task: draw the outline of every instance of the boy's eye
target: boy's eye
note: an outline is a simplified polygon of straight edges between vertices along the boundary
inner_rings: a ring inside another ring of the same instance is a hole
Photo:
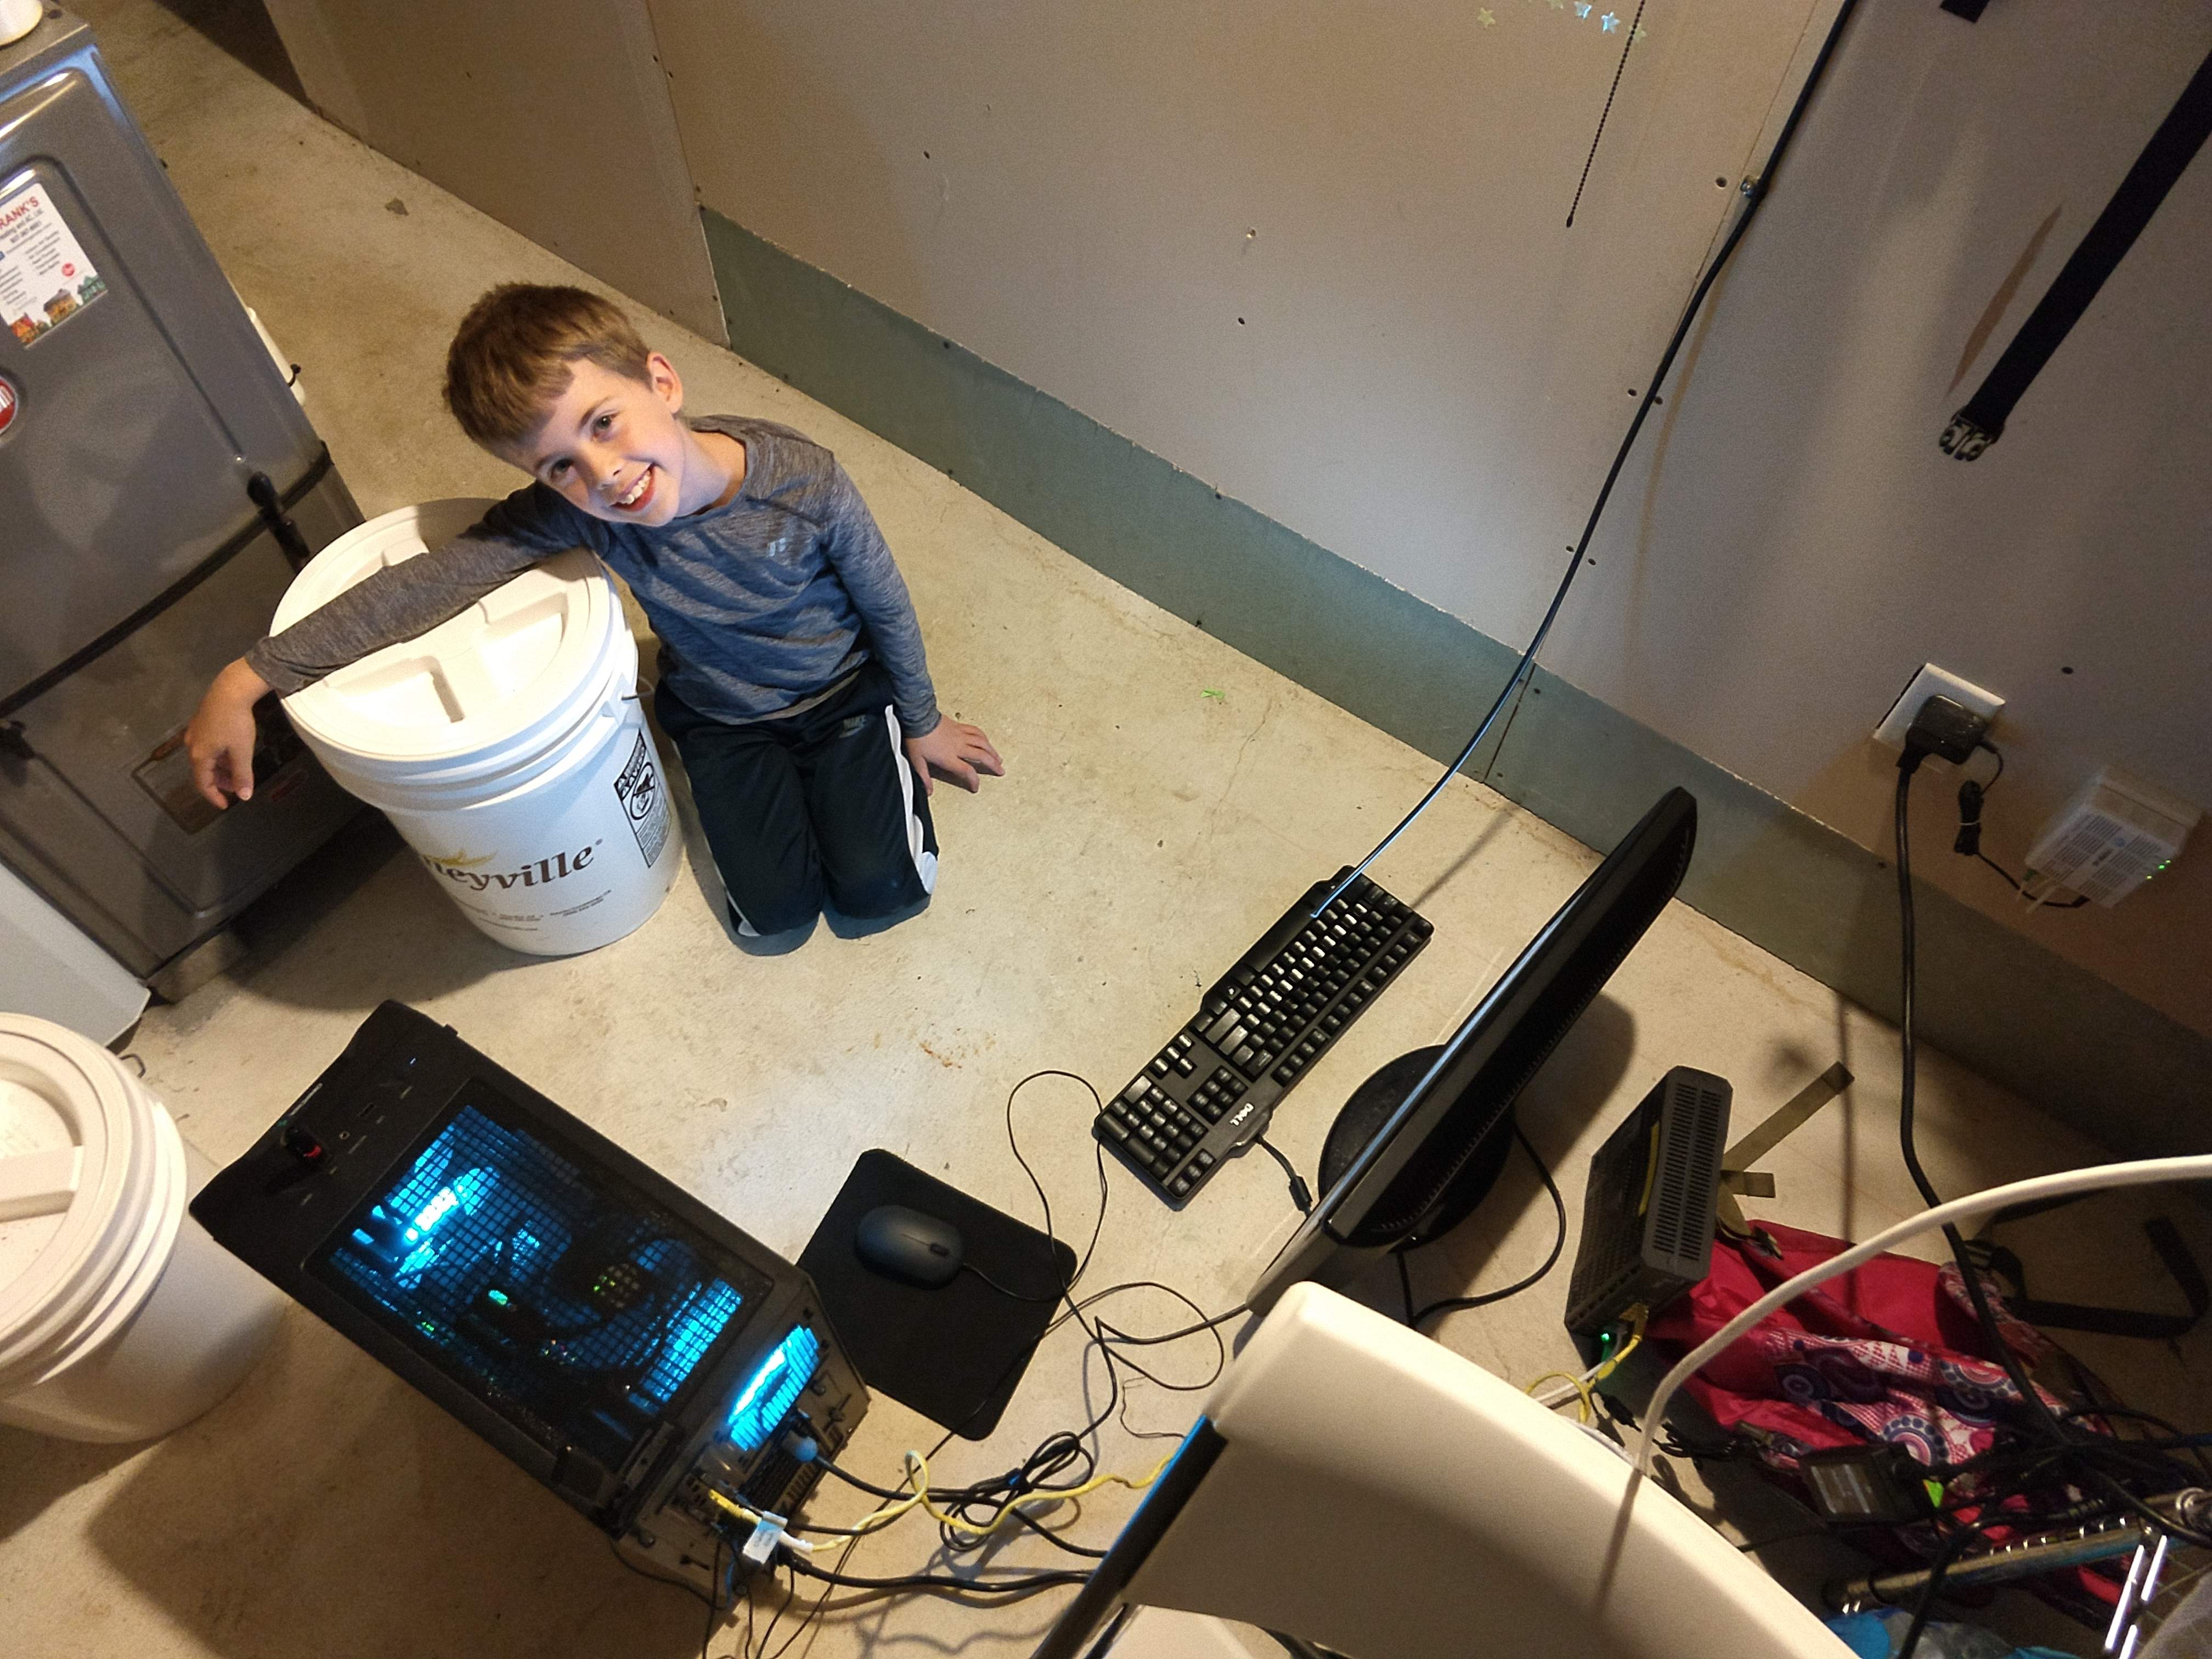
[[[569,470],[570,463],[564,459],[553,461],[547,466],[546,474],[549,479],[556,479],[564,475]]]
[[[595,433],[604,433],[611,429],[614,422],[615,417],[611,412],[597,417],[593,424]]]

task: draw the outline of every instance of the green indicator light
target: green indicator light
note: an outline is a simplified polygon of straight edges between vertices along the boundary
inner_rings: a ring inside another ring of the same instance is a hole
[[[492,1289],[487,1291],[488,1297],[495,1304],[501,1306],[508,1305],[509,1297],[503,1291],[497,1289]]]

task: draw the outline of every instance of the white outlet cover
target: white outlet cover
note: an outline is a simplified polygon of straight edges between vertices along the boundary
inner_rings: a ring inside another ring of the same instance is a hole
[[[1872,735],[1875,742],[1902,750],[1912,720],[1929,697],[1944,696],[1994,722],[2006,703],[2004,698],[1933,664],[1923,664]]]

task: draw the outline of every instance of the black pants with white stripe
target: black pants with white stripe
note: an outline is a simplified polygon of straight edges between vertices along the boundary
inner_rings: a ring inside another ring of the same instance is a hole
[[[934,885],[937,846],[925,793],[905,756],[887,675],[872,661],[836,696],[796,715],[741,725],[726,724],[700,714],[662,684],[655,694],[659,724],[678,745],[704,832],[740,931],[764,936],[784,933],[811,923],[825,905],[856,921],[879,918],[920,902]]]

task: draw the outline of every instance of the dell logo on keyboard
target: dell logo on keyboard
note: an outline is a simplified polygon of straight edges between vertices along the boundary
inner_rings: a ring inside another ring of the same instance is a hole
[[[1256,1109],[1256,1103],[1248,1099],[1229,1119],[1228,1127],[1232,1131]]]

